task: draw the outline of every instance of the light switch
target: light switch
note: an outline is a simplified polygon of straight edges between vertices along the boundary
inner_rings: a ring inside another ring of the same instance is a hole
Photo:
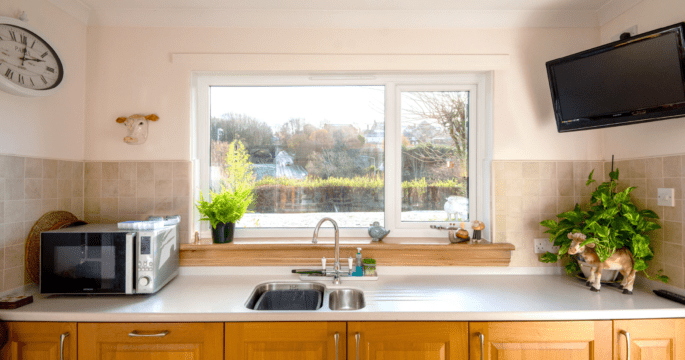
[[[657,201],[658,206],[666,206],[673,207],[675,206],[675,202],[674,189],[672,188],[658,188]]]

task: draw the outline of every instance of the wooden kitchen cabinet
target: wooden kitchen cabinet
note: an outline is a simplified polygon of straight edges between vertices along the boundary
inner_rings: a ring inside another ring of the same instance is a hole
[[[430,359],[441,360],[468,360],[468,322],[349,322],[347,336],[348,360],[383,360],[387,359],[400,360]]]
[[[501,360],[518,359],[528,359],[545,360],[549,359],[590,360],[601,360],[610,359],[612,355],[611,337],[612,327],[612,321],[564,321],[560,322],[470,322],[470,356],[471,360],[481,359],[481,343],[479,334],[483,334],[483,359],[496,359]]]
[[[187,359],[200,360],[210,360],[223,359],[224,323],[78,323],[78,346],[79,360],[183,360]]]
[[[247,323],[225,323],[225,359],[238,360],[346,360],[345,346],[346,330],[346,322],[249,322]]]
[[[618,360],[623,360],[628,359],[626,337],[622,331],[627,332],[630,337],[630,342],[631,360],[666,360],[685,359],[685,319],[651,319],[647,320],[615,320],[613,331],[613,349],[614,355],[613,359]]]
[[[1,352],[1,360],[60,360],[61,342],[63,346],[63,360],[77,360],[77,327],[76,323],[47,322],[10,322],[5,324],[7,324],[8,336],[8,340]]]

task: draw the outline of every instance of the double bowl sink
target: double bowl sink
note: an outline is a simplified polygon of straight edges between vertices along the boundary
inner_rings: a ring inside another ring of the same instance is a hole
[[[280,311],[315,311],[327,306],[331,310],[358,310],[365,307],[365,301],[363,291],[357,289],[345,288],[327,289],[324,284],[313,282],[269,282],[258,285],[247,300],[246,307],[253,310]]]

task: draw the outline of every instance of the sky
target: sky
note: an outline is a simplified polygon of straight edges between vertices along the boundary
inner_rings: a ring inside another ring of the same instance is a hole
[[[210,93],[211,109],[211,117],[217,117],[227,113],[246,114],[268,124],[275,130],[279,130],[281,125],[292,118],[303,118],[312,125],[320,126],[324,120],[332,124],[352,124],[363,131],[375,121],[384,122],[383,108],[384,104],[384,86],[271,86],[267,87],[249,86],[213,86]]]

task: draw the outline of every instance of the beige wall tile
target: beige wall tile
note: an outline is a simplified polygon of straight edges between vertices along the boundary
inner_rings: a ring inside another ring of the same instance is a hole
[[[21,178],[9,178],[5,180],[5,200],[23,200],[25,196],[25,179]]]
[[[645,178],[646,176],[646,160],[644,159],[633,159],[635,160],[630,160],[629,164],[630,168],[630,178],[632,179],[641,178]]]
[[[669,206],[663,207],[664,213],[663,219],[667,221],[675,221],[682,222],[682,205],[683,201],[681,200],[677,200],[676,199],[675,204],[674,208]]]
[[[520,214],[522,211],[522,197],[520,196],[508,196],[506,202],[507,200],[507,209],[506,213],[507,215],[514,214]]]
[[[192,163],[188,162],[183,161],[185,162],[174,162],[173,165],[173,178],[175,179],[177,178],[190,179],[190,172],[191,164]]]
[[[72,179],[71,183],[72,189],[71,196],[74,197],[84,197],[84,180],[82,179]]]
[[[540,197],[538,196],[524,196],[522,199],[522,212],[528,214],[539,214],[540,212]]]
[[[682,229],[682,222],[667,221],[663,221],[663,233],[665,243],[680,244],[682,245],[683,234]]]
[[[537,162],[523,162],[522,165],[522,174],[523,178],[533,179],[537,179],[540,178],[540,164]]]
[[[523,192],[522,187],[523,189],[523,179],[519,178],[517,179],[507,179],[506,182],[506,195],[509,196],[522,196]]]
[[[43,191],[42,187],[43,179],[39,178],[30,178],[25,180],[25,199],[42,199],[42,191]]]
[[[23,179],[25,171],[24,172],[25,161],[25,157],[9,156],[5,156],[5,171],[4,171],[6,179]]]
[[[573,210],[574,207],[576,202],[574,197],[558,197],[557,209],[556,213],[558,214],[569,211]]]
[[[188,197],[176,197],[174,198],[173,199],[173,206],[172,211],[182,216],[182,219],[187,219],[191,204],[190,205],[191,199]]]
[[[162,214],[171,212],[173,205],[173,198],[171,197],[155,197],[155,204],[154,211],[158,213],[162,213]]]
[[[3,236],[4,236],[2,231],[3,227],[1,224],[4,224],[4,201],[0,201],[0,242],[2,242]]]
[[[556,163],[557,173],[557,178],[560,179],[566,179],[570,180],[573,179],[574,170],[574,166],[573,162],[558,162]]]
[[[507,205],[506,196],[495,196],[494,200],[495,204],[495,213],[498,214],[506,214]]]
[[[657,178],[664,177],[663,166],[663,159],[660,157],[651,158],[645,159],[646,163],[646,172],[645,174],[647,178]]]
[[[82,162],[72,162],[72,174],[71,178],[74,179],[83,180],[84,178],[84,163]]]
[[[119,176],[118,162],[103,162],[102,165],[102,179],[113,180],[118,180]]]
[[[42,194],[44,199],[50,199],[57,198],[58,196],[58,181],[55,179],[43,179],[43,194]]]
[[[72,162],[59,160],[58,163],[58,173],[57,175],[58,179],[71,179],[72,175]]]
[[[116,198],[102,198],[101,201],[101,215],[118,215],[119,211],[118,210],[118,199]]]
[[[555,178],[553,179],[541,179],[540,182],[540,196],[557,196],[557,181],[559,181]]]
[[[42,206],[42,199],[36,199],[32,200],[25,200],[25,221],[29,221],[29,222],[33,223],[37,220],[43,215]]]
[[[102,179],[102,163],[100,162],[86,162],[85,165],[85,179],[90,180],[98,180]]]
[[[24,244],[18,244],[20,245],[9,246],[5,247],[5,257],[4,261],[7,268],[19,267],[23,267],[24,259]]]
[[[24,232],[24,226],[23,222],[17,222],[9,224],[5,224],[5,239],[3,243],[4,247],[11,246],[21,245],[25,242],[26,235]]]
[[[55,211],[59,210],[58,201],[59,200],[55,198],[53,199],[43,199],[42,204],[42,209],[43,213],[45,213],[51,211]]]
[[[540,176],[541,179],[555,179],[557,170],[556,169],[556,163],[554,162],[540,162],[539,164]]]
[[[155,182],[152,180],[147,180],[143,181],[139,180],[136,183],[136,193],[138,198],[147,197],[154,197],[155,191]]]
[[[118,166],[119,168],[119,180],[126,180],[135,181],[137,176],[137,162],[119,162]]]
[[[119,198],[119,214],[124,215],[132,215],[137,214],[137,209],[136,198],[130,197],[128,198]]]
[[[69,179],[58,179],[58,198],[62,199],[63,198],[70,198],[72,194],[72,189],[71,180]]]
[[[105,198],[114,198],[118,197],[118,180],[102,180],[102,197]]]
[[[523,186],[522,191],[524,196],[538,196],[540,195],[540,191],[541,181],[538,179],[524,179],[523,182]]]
[[[685,155],[681,155],[680,157],[681,161],[681,170],[680,175],[681,177],[685,177]]]
[[[631,178],[630,167],[630,161],[628,160],[622,160],[618,161],[615,161],[615,169],[618,170],[619,174],[619,180],[622,179],[629,179]]]
[[[670,285],[682,288],[685,286],[682,266],[677,266],[666,264],[664,273],[669,277],[669,285]]]
[[[660,219],[664,219],[664,210],[662,206],[658,206],[657,201],[655,198],[651,199],[648,198],[646,201],[646,208],[653,211],[658,215]]]
[[[71,198],[70,210],[74,215],[80,219],[82,219],[84,214],[84,198]]]
[[[678,244],[672,244],[667,242],[663,244],[663,256],[665,265],[682,266],[683,264],[683,246]]]
[[[6,197],[6,179],[2,178],[0,178],[0,201],[4,201]]]
[[[136,182],[132,180],[119,180],[118,183],[118,194],[120,198],[125,197],[130,197],[134,198],[136,195]]]
[[[136,212],[137,214],[146,215],[153,215],[155,206],[154,202],[154,198],[139,197],[137,198],[136,199],[136,208],[137,208]]]
[[[85,185],[84,192],[85,198],[100,198],[101,196],[101,180],[85,180]]]
[[[522,231],[523,229],[523,220],[522,216],[519,212],[518,214],[507,214],[506,216],[507,228],[507,232],[513,231],[515,232]]]
[[[550,214],[548,213],[557,214],[560,213],[557,211],[558,205],[559,197],[555,196],[551,197],[541,196],[540,199],[540,212]]]
[[[32,158],[25,158],[25,167],[24,178],[42,178],[42,159]]]
[[[592,185],[588,186],[589,185],[586,185],[587,180],[577,179],[575,180],[574,181],[574,196],[579,197],[588,197],[591,193]]]
[[[583,180],[587,179],[591,170],[590,165],[588,162],[584,162],[576,161],[578,162],[573,162],[573,179]]]
[[[142,181],[154,180],[155,178],[154,167],[154,163],[150,162],[138,162],[136,172],[137,170],[137,179],[139,182]]]
[[[632,198],[633,197],[638,197],[636,198],[646,199],[647,195],[646,186],[646,179],[644,178],[634,178],[630,180],[630,186],[635,187],[637,188],[631,193]]]
[[[646,198],[650,199],[655,199],[657,198],[658,188],[663,188],[664,186],[664,179],[662,178],[647,178],[646,181],[646,187],[645,192]]]
[[[11,223],[20,222],[24,221],[25,213],[25,209],[24,200],[9,200],[4,202],[5,223]]]
[[[71,207],[71,198],[60,198],[62,199],[58,199],[58,202],[59,210],[64,211],[68,211]]]
[[[495,197],[507,196],[506,195],[506,182],[507,180],[499,178],[496,178],[494,182],[495,190],[494,188]]]
[[[171,180],[173,177],[173,162],[154,162],[154,172],[155,180]]]
[[[100,215],[101,211],[101,199],[99,198],[85,198],[84,201],[84,213],[87,215]]]
[[[562,179],[564,180],[559,179],[557,185],[557,189],[558,191],[557,196],[574,196],[574,189],[573,180],[567,179]]]
[[[57,160],[45,159],[43,160],[42,177],[45,178],[57,178]]]
[[[24,274],[24,267],[22,266],[11,268],[7,268],[3,271],[4,275],[3,290],[6,291],[14,289],[23,286]]]
[[[173,180],[173,196],[176,197],[188,197],[190,194],[190,185],[188,179],[181,178],[177,178]],[[539,188],[539,181],[537,187]]]
[[[172,197],[173,195],[173,185],[172,180],[155,180],[155,198],[168,197]]]

